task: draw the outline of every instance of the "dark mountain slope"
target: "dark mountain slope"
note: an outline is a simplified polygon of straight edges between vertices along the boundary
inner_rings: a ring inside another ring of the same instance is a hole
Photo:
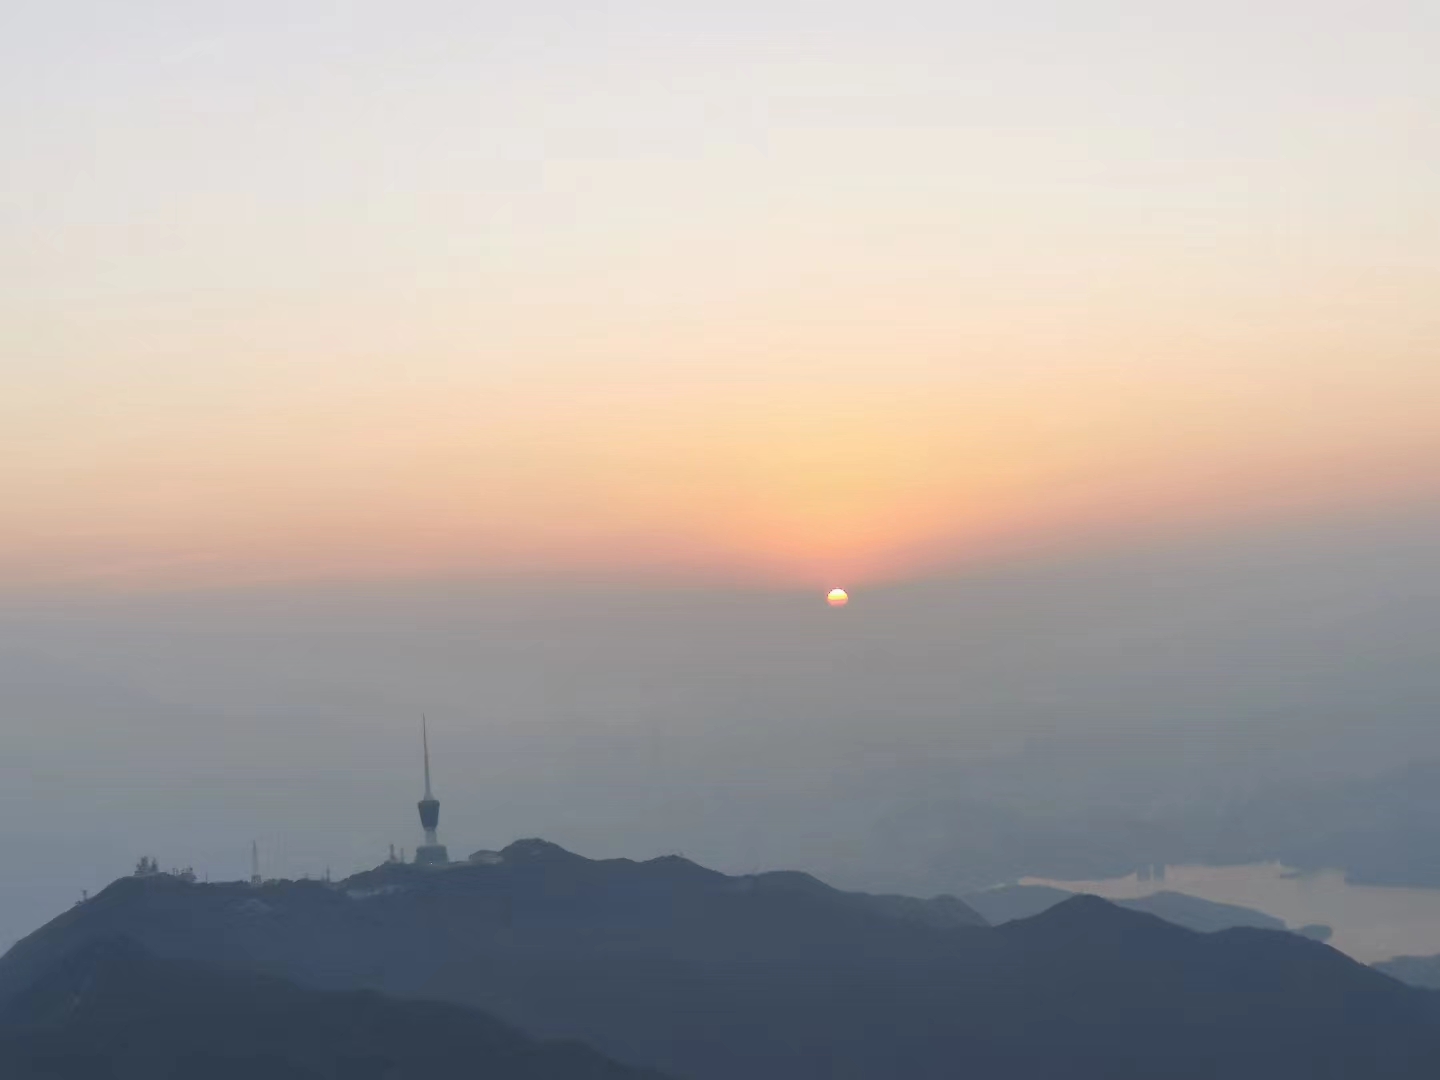
[[[556,952],[568,959],[583,957],[593,944],[672,962],[826,954],[840,941],[861,942],[868,951],[913,957],[928,955],[937,929],[983,927],[984,920],[953,897],[930,900],[840,892],[801,872],[730,877],[673,856],[640,863],[625,860],[591,861],[540,840],[514,842],[494,863],[461,864],[440,871],[388,863],[335,885],[312,881],[272,882],[258,889],[239,884],[195,885],[167,875],[121,878],[83,905],[71,909],[20,942],[0,960],[0,1002],[81,941],[103,936],[126,935],[159,953],[262,971],[279,971],[312,984],[338,987],[400,984],[419,994],[469,957],[482,955],[502,965],[511,954]],[[441,955],[449,957],[442,970],[433,963]]]
[[[484,1077],[488,1080],[660,1080],[658,1074],[623,1067],[578,1044],[538,1042],[491,1018],[451,1005],[393,1000],[370,992],[331,993],[306,990],[276,978],[157,959],[126,939],[92,942],[63,960],[0,1012],[0,1074],[10,1080],[155,1080],[162,1077],[203,1077],[207,1080],[318,1080],[343,1076],[349,1080],[443,1080]]]
[[[1331,949],[1294,934],[1243,928],[1202,935],[1088,896],[1078,896],[1034,918],[1008,924],[994,931],[1010,941],[1010,965],[996,976],[986,1006],[997,1023],[1048,998],[1047,1037],[1070,1043],[1078,1060],[1098,1063],[1118,1046],[1148,1048],[1155,1071],[1164,1076],[1420,1076],[1440,1065],[1436,999],[1428,994],[1401,991],[1400,985]],[[1241,1061],[1229,1056],[1244,1047]]]
[[[1287,1080],[1364,1075],[1373,1079],[1440,1076],[1440,1022],[1435,999],[1292,934],[1253,930],[1201,934],[1088,897],[1073,898],[1036,917],[995,928],[973,925],[959,901],[919,901],[842,894],[801,873],[729,878],[678,859],[592,862],[539,841],[514,844],[493,861],[433,871],[392,864],[332,886],[317,883],[205,886],[158,878],[124,879],[23,941],[0,962],[0,996],[92,939],[123,933],[166,955],[277,973],[313,986],[372,989],[475,1006],[536,1034],[581,1039],[615,1058],[698,1080],[824,1080],[1046,1078]]]

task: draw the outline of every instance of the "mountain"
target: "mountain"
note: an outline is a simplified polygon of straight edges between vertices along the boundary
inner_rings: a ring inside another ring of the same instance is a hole
[[[888,1080],[1073,1078],[1286,1080],[1322,1077],[1410,1078],[1440,1075],[1440,1000],[1293,934],[1243,928],[1203,934],[1081,895],[1032,917],[989,928],[960,900],[925,901],[839,892],[802,873],[729,877],[680,859],[591,861],[541,841],[522,841],[478,862],[434,870],[391,863],[334,885],[318,882],[206,885],[160,876],[123,879],[28,937],[0,961],[0,1001],[31,984],[90,942],[124,935],[162,956],[281,976],[314,988],[372,990],[475,1007],[539,1037],[579,1039],[613,1058],[692,1080]]]
[[[1117,906],[1154,915],[1180,926],[1206,933],[1238,927],[1278,930],[1287,929],[1284,921],[1257,910],[1241,906],[1215,902],[1173,891],[1161,891],[1145,897],[1114,902]],[[1036,915],[1075,895],[1065,890],[1043,885],[1008,885],[965,895],[964,901],[993,925]],[[1309,936],[1317,936],[1322,928],[1307,928]]]
[[[1205,933],[1240,927],[1246,927],[1279,931],[1287,929],[1284,921],[1260,911],[1238,905],[1220,903],[1172,891],[1165,890],[1144,897],[1121,901],[1119,905],[1130,910],[1146,912],[1186,928]]]
[[[369,992],[334,993],[303,989],[277,978],[158,959],[127,939],[104,939],[90,943],[65,958],[0,1011],[0,1074],[10,1080],[149,1080],[160,1077],[196,1076],[214,1080],[319,1080],[343,1076],[349,1080],[460,1080],[483,1076],[490,1080],[660,1080],[659,1074],[623,1067],[578,1044],[536,1042],[497,1020],[452,1005],[398,1001]]]
[[[1430,956],[1400,956],[1371,965],[1376,969],[1410,985],[1440,991],[1440,954]]]
[[[1012,884],[995,887],[964,895],[964,901],[979,913],[992,925],[998,925],[1018,919],[1033,917],[1077,894],[1051,886]]]

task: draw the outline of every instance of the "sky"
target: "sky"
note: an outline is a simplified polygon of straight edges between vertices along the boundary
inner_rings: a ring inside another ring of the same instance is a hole
[[[1436,655],[1440,536],[1440,11],[1433,3],[808,3],[182,3],[55,0],[0,12],[0,733],[0,863],[29,870],[0,880],[0,946],[149,854],[219,876],[247,874],[251,839],[260,838],[269,873],[350,872],[415,839],[418,713],[429,711],[452,854],[540,834],[595,855],[687,853],[728,871],[803,866],[842,884],[923,892],[977,883],[952,854],[996,847],[980,804],[1062,815],[1075,806],[1210,804],[1232,788],[1381,770],[1440,751]],[[822,600],[838,584],[853,596],[842,612]]]
[[[1425,3],[995,4],[318,4],[61,3],[10,10],[0,40],[0,263],[1,586],[147,589],[321,579],[622,577],[815,588],[903,580],[959,564],[1213,526],[1409,504],[1436,495],[1440,255],[1438,15]]]

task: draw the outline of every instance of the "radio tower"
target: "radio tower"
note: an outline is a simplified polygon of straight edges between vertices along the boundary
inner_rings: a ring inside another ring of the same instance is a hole
[[[261,886],[263,882],[261,877],[258,850],[258,842],[252,839],[252,859],[250,883],[253,887],[257,887]]]
[[[422,741],[424,764],[425,786],[424,798],[417,804],[426,842],[415,850],[415,861],[416,865],[442,865],[448,863],[448,853],[444,845],[438,842],[437,836],[440,802],[432,795],[428,746],[428,724],[422,713]]]

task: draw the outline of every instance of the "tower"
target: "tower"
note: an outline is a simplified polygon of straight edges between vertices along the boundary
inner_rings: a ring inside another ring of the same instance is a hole
[[[252,839],[252,853],[250,883],[253,887],[258,887],[262,885],[263,881],[261,877],[258,850],[258,842]]]
[[[425,786],[424,796],[418,805],[421,824],[424,831],[425,843],[416,849],[414,862],[418,865],[438,865],[448,863],[448,853],[445,847],[438,842],[437,836],[440,802],[432,795],[428,746],[428,724],[422,713],[422,743],[424,764]]]

